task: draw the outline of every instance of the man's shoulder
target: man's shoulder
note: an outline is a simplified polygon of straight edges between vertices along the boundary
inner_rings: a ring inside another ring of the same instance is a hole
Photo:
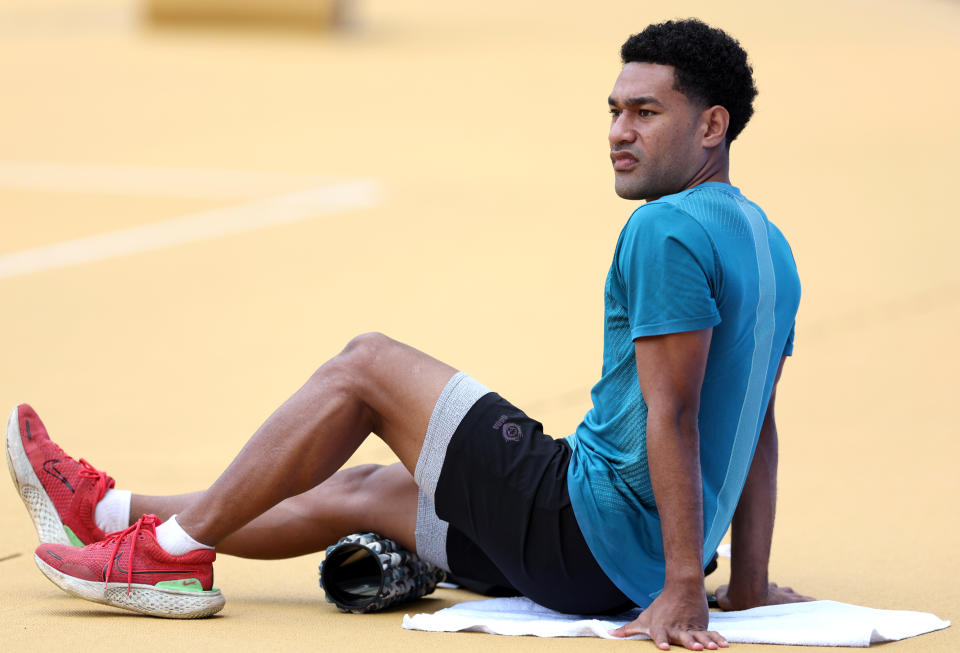
[[[709,182],[647,202],[636,209],[630,216],[630,222],[657,224],[662,221],[666,222],[683,216],[696,222],[715,213],[731,210],[737,210],[745,204],[753,207],[763,213],[759,206],[745,197],[738,188],[722,182]]]
[[[666,196],[644,206],[653,210],[649,216],[652,222],[662,221],[680,226],[684,221],[677,219],[674,223],[670,223],[671,216],[685,216],[687,221],[697,224],[711,241],[727,240],[731,237],[748,238],[751,233],[754,216],[758,216],[767,229],[782,237],[779,231],[768,218],[764,210],[755,202],[744,196],[738,188],[722,182],[709,182],[675,194]]]
[[[708,182],[674,195],[668,196],[663,199],[673,204],[680,210],[698,220],[714,220],[719,215],[730,213],[741,213],[748,205],[766,217],[764,211],[756,204],[743,195],[738,188],[731,185],[719,182]]]
[[[676,222],[684,222],[691,217],[688,212],[675,202],[668,200],[674,196],[668,196],[656,200],[648,201],[637,208],[630,215],[626,226],[637,229],[650,229],[667,227]]]
[[[695,241],[705,239],[709,240],[709,236],[697,216],[680,202],[676,201],[679,195],[670,195],[644,204],[633,211],[625,225],[621,239],[630,242],[646,243],[651,245],[668,240],[677,240],[682,242]]]

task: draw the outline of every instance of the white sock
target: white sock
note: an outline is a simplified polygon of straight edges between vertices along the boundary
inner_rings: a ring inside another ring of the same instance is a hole
[[[98,528],[107,533],[123,530],[129,526],[130,510],[132,491],[126,490],[108,489],[104,496],[95,508],[94,520]]]
[[[158,544],[166,551],[172,555],[179,556],[198,549],[214,549],[214,547],[199,543],[188,534],[179,524],[176,519],[176,514],[168,520],[159,525],[156,529],[156,533]]]

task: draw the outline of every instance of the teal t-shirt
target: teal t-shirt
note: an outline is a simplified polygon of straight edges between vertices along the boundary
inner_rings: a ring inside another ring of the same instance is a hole
[[[646,451],[646,406],[638,381],[633,340],[638,338],[714,327],[701,394],[699,421],[704,519],[704,560],[709,560],[729,526],[747,476],[781,356],[792,354],[793,330],[801,289],[788,241],[757,206],[728,184],[712,182],[641,205],[630,217],[619,238],[605,286],[604,349],[602,375],[592,390],[593,406],[568,441],[573,449],[568,475],[571,504],[586,541],[602,569],[621,590],[640,607],[647,607],[664,587],[664,560],[660,524],[649,476]]]

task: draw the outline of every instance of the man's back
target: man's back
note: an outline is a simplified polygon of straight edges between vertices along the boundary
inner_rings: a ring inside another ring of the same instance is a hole
[[[647,407],[638,383],[633,344],[635,338],[714,328],[701,395],[700,414],[700,452],[703,487],[705,554],[712,554],[729,525],[747,473],[781,355],[789,354],[800,289],[792,254],[780,231],[734,187],[721,183],[706,183],[684,192],[665,196],[636,210],[621,233],[605,291],[605,336],[603,376],[593,390],[594,405],[570,440],[575,450],[569,473],[571,500],[585,537],[599,563],[625,593],[644,606],[663,585],[663,552],[659,519],[650,482],[646,448]]]

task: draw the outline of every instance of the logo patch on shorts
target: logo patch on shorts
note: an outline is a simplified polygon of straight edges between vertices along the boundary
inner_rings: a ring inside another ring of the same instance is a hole
[[[508,441],[514,442],[518,441],[522,438],[523,434],[520,428],[516,423],[508,422],[502,426],[501,431],[503,438]]]
[[[522,430],[517,424],[507,421],[508,417],[505,415],[501,415],[493,425],[492,428],[495,430],[500,430],[503,437],[506,441],[515,442],[520,440],[523,436]]]

